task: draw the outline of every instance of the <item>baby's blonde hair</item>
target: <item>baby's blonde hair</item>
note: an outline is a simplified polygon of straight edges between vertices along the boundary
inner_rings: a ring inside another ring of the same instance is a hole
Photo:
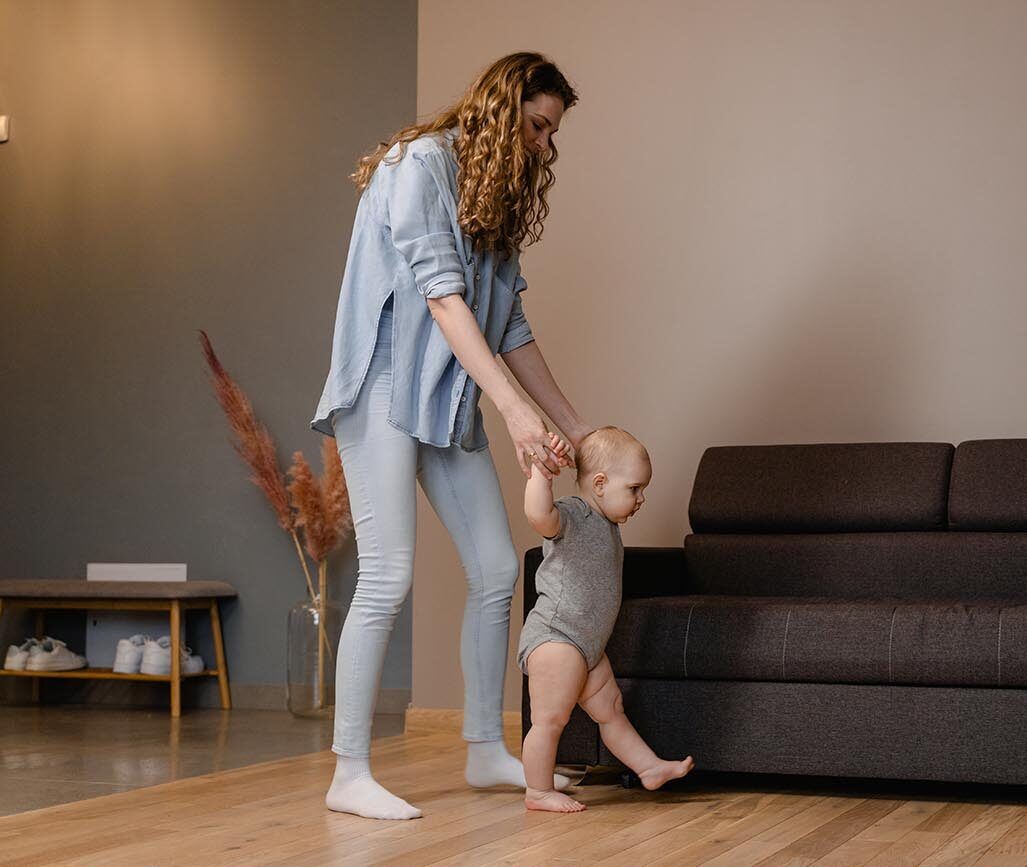
[[[651,465],[651,459],[645,447],[630,433],[616,426],[604,426],[589,433],[581,442],[575,454],[577,473],[576,480],[579,485],[588,480],[594,473],[602,471],[609,472],[609,467],[627,452],[632,451]]]

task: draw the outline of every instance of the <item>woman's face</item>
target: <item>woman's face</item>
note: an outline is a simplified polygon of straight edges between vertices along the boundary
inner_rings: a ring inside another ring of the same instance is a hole
[[[525,146],[531,153],[542,154],[548,151],[552,137],[558,130],[564,111],[563,101],[559,97],[541,93],[522,103],[522,113],[523,119],[522,128]]]

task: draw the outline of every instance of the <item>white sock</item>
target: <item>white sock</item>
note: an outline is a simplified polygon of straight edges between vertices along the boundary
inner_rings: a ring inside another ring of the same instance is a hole
[[[522,762],[508,752],[504,741],[473,742],[467,742],[468,753],[464,779],[473,787],[487,787],[505,784],[526,788],[526,783]],[[560,790],[566,788],[570,782],[569,778],[560,774],[554,774],[554,788]]]
[[[368,758],[357,758],[337,755],[335,774],[325,800],[327,806],[330,810],[351,813],[369,818],[386,819],[410,819],[423,816],[421,810],[393,795],[376,782],[371,774]]]

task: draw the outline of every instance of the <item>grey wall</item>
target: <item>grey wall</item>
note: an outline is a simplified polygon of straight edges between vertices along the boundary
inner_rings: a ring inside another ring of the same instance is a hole
[[[203,328],[277,440],[284,467],[298,448],[318,464],[319,437],[307,428],[327,372],[332,325],[357,197],[347,175],[361,152],[415,116],[417,2],[254,2],[250,0],[64,0],[60,2],[0,0],[0,114],[11,115],[11,141],[0,146],[0,396],[4,419],[0,429],[0,577],[84,577],[86,561],[188,562],[190,577],[229,580],[241,596],[225,610],[226,641],[234,686],[283,683],[286,612],[305,590],[294,551],[230,444],[227,425],[208,385],[196,331]],[[410,602],[396,626],[383,681],[384,688],[410,688]],[[332,562],[333,596],[348,605],[356,576],[352,541]],[[200,653],[212,653],[205,629],[192,628],[190,638]],[[20,639],[22,626],[6,618],[3,641]],[[82,620],[73,618],[61,628],[81,640]]]

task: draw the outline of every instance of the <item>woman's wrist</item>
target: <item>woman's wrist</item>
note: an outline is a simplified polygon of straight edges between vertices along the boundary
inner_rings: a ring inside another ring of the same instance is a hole
[[[579,420],[577,424],[572,429],[563,432],[574,449],[578,449],[583,439],[590,433],[596,429],[583,421]]]
[[[495,405],[504,419],[509,420],[511,416],[523,408],[526,402],[516,391],[511,384],[507,380],[505,389],[496,390],[498,393],[492,398]]]

